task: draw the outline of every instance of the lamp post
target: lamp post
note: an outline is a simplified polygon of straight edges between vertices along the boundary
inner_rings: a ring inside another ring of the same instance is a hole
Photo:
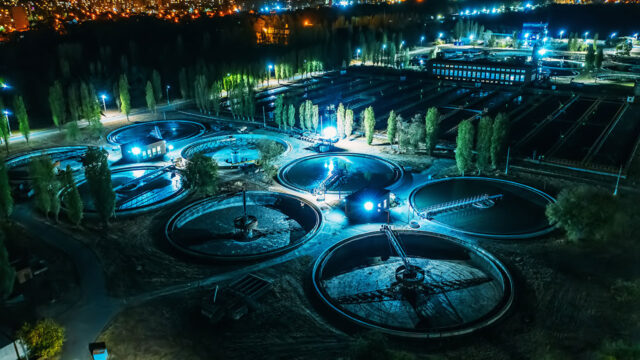
[[[560,30],[559,34],[560,38],[561,41],[563,37],[563,35],[565,32],[565,30]]]
[[[104,94],[102,94],[101,97],[103,105],[104,113],[105,111],[105,117],[106,115],[106,103],[105,101],[107,96]]]
[[[589,31],[587,31],[584,33],[585,43],[587,39],[588,34],[589,36]]]
[[[273,65],[271,64],[269,64],[268,67],[268,86],[270,86],[270,84],[271,70],[273,69]]]
[[[362,49],[358,48],[356,50],[356,60],[359,60],[359,56],[361,52],[361,50]]]
[[[384,59],[385,54],[385,50],[387,46],[385,45],[387,44],[383,44],[382,47],[382,58]]]
[[[423,44],[424,39],[425,41],[425,36],[421,36],[420,41],[420,45],[422,48]]]
[[[167,105],[170,105],[169,90],[171,87],[170,85],[166,85],[166,91],[167,101]]]

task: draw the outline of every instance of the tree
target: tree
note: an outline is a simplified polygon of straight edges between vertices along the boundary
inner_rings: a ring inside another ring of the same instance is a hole
[[[194,87],[194,96],[196,105],[201,113],[209,113],[209,100],[208,102],[209,89],[207,85],[206,78],[204,75],[198,75],[195,80]]]
[[[53,164],[51,158],[47,156],[40,157],[33,157],[29,163],[29,174],[32,179],[32,188],[34,192],[34,197],[36,206],[47,218],[51,211],[53,204],[51,183],[53,182],[55,177]],[[53,194],[55,197],[57,194]]]
[[[215,81],[212,85],[210,91],[209,97],[212,105],[212,109],[216,116],[219,116],[220,111],[221,91],[221,87],[220,82]]]
[[[49,95],[48,99],[52,116],[52,120],[55,126],[60,130],[62,125],[65,121],[66,113],[66,109],[63,92],[62,86],[59,81],[55,81],[53,85],[49,88]]]
[[[337,130],[338,136],[341,140],[345,135],[345,109],[342,103],[340,103],[337,110],[336,114]]]
[[[429,108],[425,117],[425,140],[426,150],[429,155],[431,155],[437,143],[439,134],[439,127],[440,115],[436,106]]]
[[[555,223],[566,232],[567,238],[572,241],[587,241],[604,242],[618,237],[618,232],[622,230],[621,225],[625,228],[633,228],[632,222],[637,223],[637,221],[619,221],[623,219],[634,219],[633,213],[637,213],[634,205],[625,207],[620,206],[618,198],[592,187],[582,185],[565,189],[560,192],[555,203],[550,203],[546,209],[546,215],[550,223]]]
[[[594,65],[597,71],[598,70],[599,71],[601,69],[603,61],[603,50],[602,48],[598,48],[596,54],[595,53]]]
[[[275,103],[274,116],[274,120],[278,127],[279,128],[281,128],[284,122],[286,127],[286,122],[283,121],[284,101],[284,96],[285,95],[281,94],[276,98]]]
[[[89,123],[89,127],[92,133],[97,136],[100,136],[103,128],[100,120],[101,116],[100,105],[93,85],[87,85],[86,83],[82,83],[80,89],[82,104],[82,109],[83,115]]]
[[[0,160],[0,218],[6,220],[12,214],[14,202],[12,197],[11,188],[9,181],[8,172],[4,160]]]
[[[30,132],[30,127],[27,113],[24,102],[22,96],[14,96],[14,107],[16,116],[18,120],[19,128],[20,133],[23,135],[27,143],[29,142]]]
[[[472,153],[474,138],[474,127],[470,120],[463,120],[458,127],[457,144],[455,152],[456,165],[461,174],[464,176],[465,172],[470,169],[472,162]]]
[[[67,186],[67,190],[64,197],[65,207],[66,211],[66,215],[70,222],[76,226],[79,226],[82,220],[84,207],[80,194],[73,178],[72,169],[68,164],[64,174],[65,178],[65,185]]]
[[[115,192],[112,185],[111,172],[108,165],[108,154],[106,150],[94,147],[90,147],[87,151],[83,160],[84,171],[90,191],[94,206],[106,227],[110,218],[114,216],[115,210]]]
[[[304,102],[300,104],[299,109],[299,115],[298,113],[299,118],[299,122],[301,130],[305,130],[306,118],[305,120],[306,112],[306,102]]]
[[[501,159],[507,139],[508,131],[509,121],[505,114],[499,113],[494,120],[491,141],[491,145],[490,149],[491,155],[491,161],[492,167],[496,168]]]
[[[267,178],[270,182],[277,173],[277,167],[273,163],[274,160],[286,150],[281,144],[271,141],[261,141],[257,143],[257,148],[260,153],[260,166],[263,171],[266,179]]]
[[[0,113],[0,134],[5,145],[5,149],[7,153],[9,151],[10,131],[9,133],[8,115],[4,114],[5,113]],[[1,98],[0,99],[0,109],[4,109],[4,105]]]
[[[313,104],[310,100],[306,100],[304,103],[304,109],[305,113],[304,116],[305,122],[305,126],[307,130],[311,130],[314,129],[313,124]]]
[[[68,100],[68,105],[70,117],[70,120],[74,122],[78,121],[80,119],[81,109],[81,104],[79,99],[78,88],[76,84],[73,84],[69,86],[67,94]]]
[[[160,102],[163,96],[161,80],[161,77],[158,71],[154,69],[152,73],[152,77],[151,80],[153,87],[153,93],[155,94],[156,98],[155,97],[156,102]]]
[[[365,109],[364,118],[364,122],[366,141],[368,145],[371,145],[373,141],[375,126],[375,118],[373,108],[370,106]]]
[[[349,109],[348,108],[345,112],[345,136],[348,138],[352,135],[354,123],[354,115],[353,110]]]
[[[179,72],[179,84],[180,92],[182,99],[187,99],[188,97],[188,85],[186,69],[185,68],[181,68]]]
[[[155,113],[156,109],[156,101],[151,81],[147,81],[145,89],[145,96],[148,109],[153,113]]]
[[[196,153],[188,162],[185,169],[185,178],[186,186],[203,195],[209,196],[217,193],[218,189],[219,176],[218,173],[218,166],[215,160],[201,153]]]
[[[587,51],[585,55],[585,68],[588,72],[589,71],[593,70],[594,66],[595,58],[596,57],[594,49],[592,45],[587,46]]]
[[[129,120],[129,116],[131,109],[131,100],[129,90],[129,83],[126,74],[122,74],[119,81],[119,90],[121,106],[121,112],[125,114],[128,122]]]
[[[7,249],[5,245],[5,234],[0,229],[0,300],[8,298],[11,293],[12,293],[15,281],[15,269],[10,265],[8,253]]]
[[[483,116],[480,120],[478,124],[476,147],[477,157],[476,166],[479,174],[488,169],[490,163],[492,138],[493,123],[492,119],[488,116]]]
[[[387,138],[390,144],[394,144],[396,138],[397,126],[397,121],[395,112],[391,109],[387,122]]]
[[[317,105],[312,105],[312,123],[313,127],[316,132],[318,131],[319,123],[319,106]]]
[[[295,124],[295,107],[293,104],[289,104],[288,113],[288,122],[289,128],[293,129],[293,128]]]
[[[50,358],[55,356],[61,352],[63,344],[65,340],[65,331],[63,327],[51,319],[44,319],[32,324],[25,323],[17,333],[17,337],[25,343],[29,351],[29,356],[35,358]]]

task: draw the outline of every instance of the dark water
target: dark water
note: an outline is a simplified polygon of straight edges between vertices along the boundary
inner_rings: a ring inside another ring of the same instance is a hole
[[[384,188],[394,183],[397,179],[398,174],[393,165],[375,157],[350,154],[352,155],[333,155],[311,156],[283,169],[283,178],[289,185],[305,191],[311,191],[323,181],[329,174],[333,166],[333,172],[347,168],[346,175],[341,181],[329,186],[327,190],[332,191],[354,192],[365,187]]]
[[[162,138],[167,141],[177,141],[186,139],[200,135],[204,127],[198,123],[176,120],[174,121],[160,121],[137,124],[114,130],[109,136],[109,140],[117,144],[125,144],[134,142],[145,137],[156,133],[156,126]]]
[[[433,205],[485,194],[493,195],[502,194],[503,198],[497,201],[493,207],[486,209],[479,209],[472,207],[462,210],[435,216],[434,221],[463,232],[499,236],[523,236],[545,230],[550,226],[545,215],[545,207],[551,201],[538,193],[518,184],[479,178],[454,178],[443,181],[430,183],[417,190],[413,199],[415,208],[423,209]]]

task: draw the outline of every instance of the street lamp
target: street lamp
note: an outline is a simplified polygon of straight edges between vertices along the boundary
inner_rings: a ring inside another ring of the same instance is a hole
[[[357,48],[356,51],[356,60],[360,59],[359,58],[359,54],[361,53],[361,49],[359,48]]]
[[[387,46],[388,45],[384,44],[382,46],[382,57],[383,59],[385,55],[385,51]]]
[[[105,94],[101,94],[101,96],[100,96],[102,100],[104,110],[105,114],[106,117],[106,103],[105,101],[107,97]]]
[[[441,39],[442,39],[444,35],[443,32],[441,32],[438,34],[438,38]]]
[[[565,30],[560,30],[559,35],[561,40],[563,37],[564,32],[565,34]]]
[[[171,87],[170,85],[166,85],[166,91],[167,101],[167,105],[170,105],[169,90]]]
[[[425,36],[421,36],[420,40],[420,44],[422,47],[423,44],[424,39],[425,41]]]
[[[587,31],[584,33],[585,41],[587,40],[587,36],[589,35],[589,31]]]
[[[271,70],[273,69],[273,65],[271,64],[269,64],[268,67],[268,86],[270,86],[270,84]]]
[[[616,38],[617,32],[613,32],[614,33],[611,33],[610,37],[612,40],[615,36]]]

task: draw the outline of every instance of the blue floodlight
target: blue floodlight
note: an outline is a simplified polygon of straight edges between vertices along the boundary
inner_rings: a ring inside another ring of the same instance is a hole
[[[560,30],[559,33],[560,37],[561,35],[562,37],[565,32],[565,30]]]
[[[137,156],[138,155],[141,153],[141,149],[138,147],[133,147],[131,150],[132,154]]]
[[[366,201],[368,202],[365,202],[363,206],[366,211],[370,211],[373,210],[374,204],[370,201]]]
[[[610,36],[610,38],[614,39],[612,38],[616,37],[617,33],[618,32],[613,32]]]
[[[584,34],[585,38],[586,37],[589,35],[589,31],[586,31]]]
[[[100,96],[102,100],[106,100],[107,99],[107,95],[105,94],[101,94]]]
[[[420,40],[423,41],[425,40],[425,36],[421,36]]]
[[[3,82],[1,84],[0,82],[0,87],[3,89],[7,89],[11,87],[7,84],[8,83]]]
[[[271,70],[273,67],[273,65],[271,64],[268,65],[269,70]]]
[[[328,139],[335,138],[337,135],[337,130],[336,128],[332,126],[328,126],[323,129],[323,137]]]
[[[438,38],[442,38],[444,35],[441,31],[438,35]]]
[[[6,110],[3,110],[3,114],[6,116],[10,115],[11,113],[8,109],[4,109]]]
[[[385,44],[383,44],[382,47],[382,49],[386,49],[387,45]]]

